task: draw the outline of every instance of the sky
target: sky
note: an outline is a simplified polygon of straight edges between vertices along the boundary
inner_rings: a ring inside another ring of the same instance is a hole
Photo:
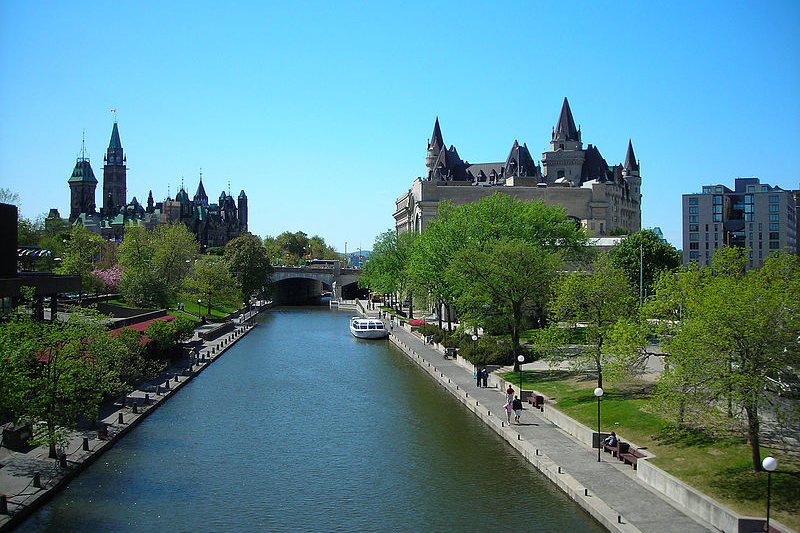
[[[683,2],[479,2],[475,1],[333,2],[40,2],[0,0],[0,186],[20,194],[21,215],[32,219],[54,207],[69,215],[69,179],[85,135],[85,146],[98,181],[97,204],[101,205],[103,156],[110,140],[115,108],[120,135],[128,160],[128,197],[144,202],[151,189],[156,201],[175,195],[182,182],[193,197],[200,177],[212,202],[229,186],[234,198],[243,189],[249,198],[249,230],[261,237],[294,230],[320,236],[337,250],[370,249],[377,235],[394,227],[395,202],[425,170],[425,152],[437,116],[446,142],[470,162],[504,161],[515,139],[526,143],[537,162],[547,146],[565,96],[585,141],[597,146],[609,164],[623,163],[629,138],[642,167],[642,227],[661,227],[668,240],[681,248],[681,195],[718,182],[732,187],[734,177],[755,176],[789,190],[800,186],[800,1]]]

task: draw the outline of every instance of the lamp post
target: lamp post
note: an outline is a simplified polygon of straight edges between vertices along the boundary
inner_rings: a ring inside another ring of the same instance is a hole
[[[597,426],[598,430],[597,435],[597,442],[598,454],[597,459],[599,463],[601,460],[601,451],[600,436],[601,438],[600,430],[601,426],[600,409],[600,400],[604,393],[603,389],[600,387],[594,388],[594,394],[597,398]]]
[[[771,456],[767,456],[762,462],[762,467],[767,471],[768,475],[767,504],[766,522],[765,531],[770,532],[770,515],[771,493],[771,476],[772,472],[776,469],[777,465],[777,460]]]
[[[202,300],[200,299],[197,300],[198,308],[198,316],[201,316],[201,304]]]
[[[517,360],[519,364],[519,379],[520,385],[519,398],[521,402],[522,400],[522,365],[525,359],[524,355],[521,354],[517,356]]]
[[[473,344],[473,356],[474,358],[477,354],[477,344],[478,336],[475,334],[473,334],[471,338],[472,338]]]

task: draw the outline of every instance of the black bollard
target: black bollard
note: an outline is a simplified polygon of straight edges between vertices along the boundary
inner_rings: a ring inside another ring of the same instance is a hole
[[[89,439],[86,437],[84,437],[83,440],[83,444],[82,449],[85,451],[89,451]]]
[[[160,395],[160,385],[156,385],[155,393],[156,395]]]
[[[179,375],[177,374],[175,374],[174,380],[177,384],[179,381]]]
[[[584,488],[584,496],[588,496],[588,488]]]
[[[123,414],[124,413],[120,412],[118,414],[118,422],[119,424],[123,424],[124,423],[124,419]]]
[[[3,495],[0,495],[0,514],[8,514],[7,497],[5,494],[1,494]]]
[[[138,404],[134,402],[132,406],[132,411],[134,414],[138,414]]]
[[[170,390],[170,383],[169,379],[165,382],[164,387],[165,390]]]
[[[66,453],[62,452],[59,456],[59,463],[61,468],[66,468],[67,466],[67,457]]]
[[[36,488],[42,488],[41,483],[40,473],[38,471],[33,473],[33,487]]]
[[[146,393],[144,399],[144,404],[147,405],[148,405],[150,400],[149,396],[150,395]]]

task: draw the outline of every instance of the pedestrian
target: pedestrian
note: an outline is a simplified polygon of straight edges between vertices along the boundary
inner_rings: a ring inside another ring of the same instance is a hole
[[[520,399],[515,395],[512,403],[512,407],[514,411],[515,415],[514,421],[518,425],[520,425],[520,419],[522,412],[522,403]]]
[[[489,374],[488,369],[484,368],[482,372],[482,386],[485,388],[489,387],[488,386],[488,376]]]
[[[508,399],[503,407],[507,415],[507,420],[510,425],[511,423],[511,417],[513,409],[512,404],[512,399]]]
[[[513,388],[509,383],[508,387],[505,392],[506,392],[506,399],[507,403],[511,403],[514,397],[514,390]]]
[[[480,388],[482,383],[482,374],[483,370],[482,368],[478,368],[475,374],[476,382],[477,387]]]

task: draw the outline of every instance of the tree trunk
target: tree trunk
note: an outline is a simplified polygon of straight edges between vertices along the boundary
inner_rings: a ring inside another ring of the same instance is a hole
[[[409,319],[413,319],[414,318],[413,313],[413,297],[409,292],[408,299],[409,303],[408,310],[408,315]]]
[[[759,439],[760,426],[758,416],[757,406],[749,403],[745,405],[745,409],[747,416],[748,430],[748,437],[751,447],[751,455],[754,472],[760,472],[762,469],[760,451],[760,437]]]

